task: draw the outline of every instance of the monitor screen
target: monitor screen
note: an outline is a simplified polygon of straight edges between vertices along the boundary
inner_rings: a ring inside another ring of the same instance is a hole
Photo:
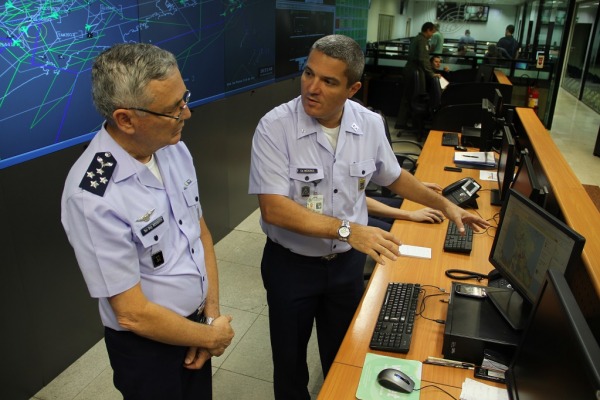
[[[582,313],[563,275],[557,270],[549,269],[546,279],[542,285],[539,297],[526,330],[506,375],[509,398],[513,400],[561,400],[565,399],[596,400],[600,391],[600,347]]]
[[[516,148],[514,138],[511,130],[511,126],[504,124],[502,130],[502,138],[499,157],[497,174],[498,188],[497,190],[492,190],[491,203],[495,205],[501,205],[505,199],[513,179],[514,175],[516,160]]]
[[[543,186],[540,183],[532,163],[531,158],[525,149],[520,156],[520,162],[515,176],[511,186],[515,190],[527,197],[542,207],[544,207],[547,193],[547,189]]]
[[[207,2],[191,1],[143,2],[138,0],[108,1],[52,2],[52,8],[37,1],[20,8],[8,1],[0,6],[0,55],[0,169],[7,167],[90,140],[101,127],[102,118],[95,109],[91,97],[91,67],[96,56],[114,44],[124,42],[139,42],[152,43],[175,54],[184,82],[191,93],[190,108],[299,75],[304,68],[309,48],[318,38],[337,31],[356,38],[361,45],[365,46],[368,4],[336,7],[335,0],[312,1],[262,0],[247,2]]]
[[[468,5],[464,7],[464,20],[471,22],[487,22],[489,10],[489,6],[478,4],[480,5]]]
[[[513,289],[495,290],[489,290],[490,298],[513,327],[520,329],[528,316],[527,307],[531,306],[537,298],[543,284],[548,268],[553,267],[562,272],[581,254],[586,239],[515,189],[510,189],[501,211],[500,222],[493,243],[489,258],[490,262],[511,285]],[[525,307],[523,315],[518,315],[519,300],[517,293],[522,298],[522,302]],[[511,320],[513,313],[515,318]],[[509,308],[514,306],[518,309]]]

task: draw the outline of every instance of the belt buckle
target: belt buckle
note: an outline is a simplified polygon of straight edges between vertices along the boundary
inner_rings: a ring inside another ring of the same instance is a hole
[[[330,261],[338,257],[338,253],[333,253],[325,256],[322,256],[321,259],[325,261]]]

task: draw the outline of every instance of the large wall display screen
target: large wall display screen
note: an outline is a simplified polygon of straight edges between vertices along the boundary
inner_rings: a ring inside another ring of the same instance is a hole
[[[92,105],[90,83],[92,62],[100,52],[119,42],[148,42],[169,50],[176,55],[183,78],[192,95],[190,106],[194,107],[214,100],[300,74],[303,66],[302,55],[310,44],[320,37],[334,32],[336,8],[334,2],[251,0],[108,1],[104,0],[70,1],[23,1],[7,0],[0,4],[0,169],[89,140],[101,126],[102,120]]]

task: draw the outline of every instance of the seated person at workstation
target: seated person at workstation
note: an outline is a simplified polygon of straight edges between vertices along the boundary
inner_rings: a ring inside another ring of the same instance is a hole
[[[441,62],[442,64],[442,60],[440,56],[432,56],[430,59],[431,66],[434,72],[434,73],[438,74],[442,76],[446,79],[449,80],[449,75],[451,71],[450,70],[448,66],[446,66],[442,67]]]
[[[403,199],[399,197],[367,196],[366,200],[368,212],[368,225],[388,231],[390,231],[395,220],[406,220],[418,222],[441,223],[444,219],[443,212],[427,207],[413,211],[409,211],[400,209]],[[437,192],[441,192],[442,188],[438,184],[422,182],[429,188]]]

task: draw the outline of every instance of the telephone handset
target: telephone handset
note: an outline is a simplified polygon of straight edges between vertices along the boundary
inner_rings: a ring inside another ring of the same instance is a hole
[[[472,178],[467,177],[454,182],[442,190],[442,195],[458,206],[464,207],[469,206],[473,208],[477,208],[476,198],[480,197],[475,193],[481,189],[481,185]]]

